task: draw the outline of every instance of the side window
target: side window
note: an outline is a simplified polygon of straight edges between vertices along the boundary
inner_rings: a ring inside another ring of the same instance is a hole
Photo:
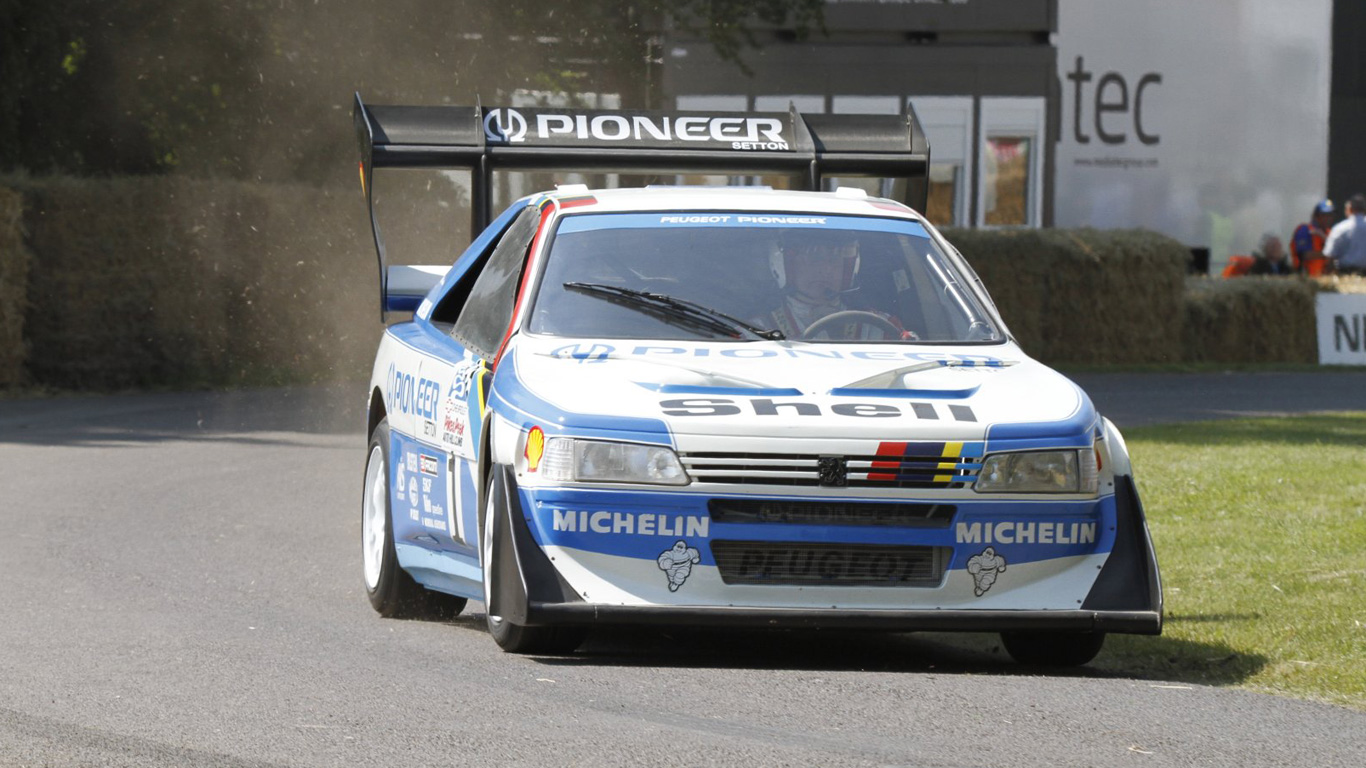
[[[475,281],[451,334],[468,348],[485,358],[490,358],[495,354],[511,320],[516,298],[516,293],[526,254],[540,220],[537,210],[528,207],[510,227],[492,253],[487,264]]]

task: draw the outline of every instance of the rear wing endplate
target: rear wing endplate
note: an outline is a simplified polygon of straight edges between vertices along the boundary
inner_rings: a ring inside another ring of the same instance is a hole
[[[384,295],[387,281],[385,250],[373,203],[373,173],[376,168],[466,169],[472,172],[471,231],[475,236],[491,222],[494,170],[651,174],[787,175],[799,179],[799,188],[819,191],[826,176],[853,176],[906,179],[906,203],[923,212],[928,196],[929,143],[913,111],[903,115],[803,115],[793,107],[786,113],[733,113],[521,107],[365,105],[357,92],[352,113],[361,153],[360,174],[369,209]]]

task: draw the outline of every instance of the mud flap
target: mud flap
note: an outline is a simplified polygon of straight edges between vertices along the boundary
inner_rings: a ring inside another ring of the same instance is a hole
[[[1113,549],[1082,606],[1083,610],[1106,611],[1155,611],[1160,620],[1152,634],[1161,634],[1162,595],[1157,561],[1147,527],[1142,504],[1131,476],[1115,477],[1116,487],[1116,535]]]
[[[532,536],[510,468],[495,465],[493,489],[498,519],[493,527],[491,574],[493,578],[489,612],[515,624],[526,626],[539,624],[531,608],[532,604],[553,604],[582,602],[582,598],[564,581]]]

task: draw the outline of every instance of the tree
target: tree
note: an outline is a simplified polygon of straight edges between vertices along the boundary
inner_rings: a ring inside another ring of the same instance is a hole
[[[589,0],[560,4],[534,0],[397,0],[378,5],[368,0],[334,0],[325,4],[295,0],[243,0],[228,4],[181,0],[0,0],[0,126],[0,169],[92,174],[185,172],[199,176],[319,181],[342,171],[335,158],[354,141],[344,116],[354,90],[374,101],[418,103],[491,103],[518,89],[619,94],[625,106],[647,107],[656,38],[665,28],[710,41],[722,58],[735,62],[744,73],[744,51],[757,45],[754,24],[778,25],[801,36],[823,24],[823,0]]]

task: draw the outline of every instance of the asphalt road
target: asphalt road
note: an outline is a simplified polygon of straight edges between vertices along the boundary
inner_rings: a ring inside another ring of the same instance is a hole
[[[949,636],[636,631],[594,636],[578,655],[559,659],[507,656],[485,635],[477,602],[454,622],[382,620],[371,612],[360,587],[358,503],[363,457],[361,388],[342,388],[0,401],[0,572],[5,590],[0,622],[0,765],[320,765],[889,765],[934,766],[1080,765],[1361,765],[1366,759],[1366,713],[1261,694],[1082,672],[1044,676],[1015,666],[989,645]],[[1303,410],[1366,409],[1366,374],[1078,376],[1103,411],[1120,424]]]

